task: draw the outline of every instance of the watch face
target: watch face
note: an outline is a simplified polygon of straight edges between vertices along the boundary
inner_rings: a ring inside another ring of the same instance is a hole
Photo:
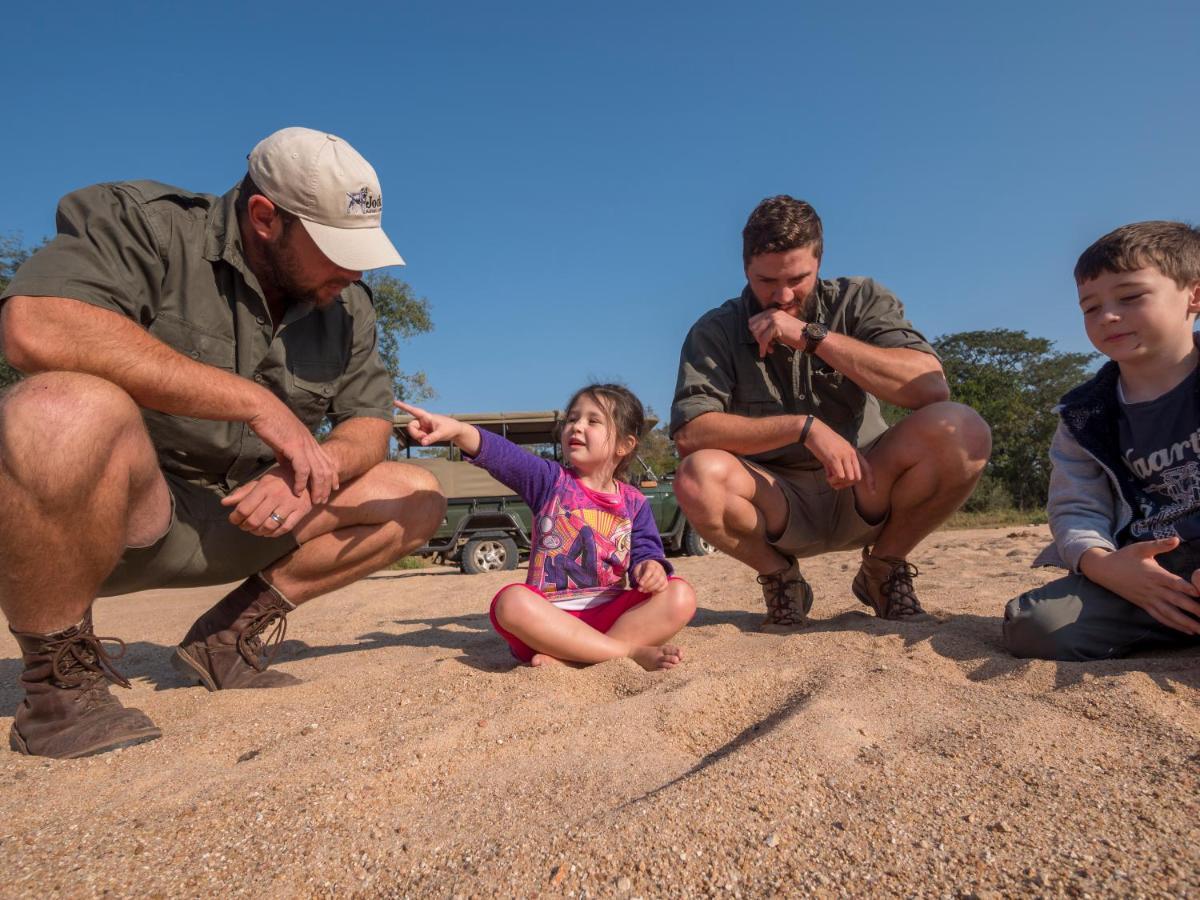
[[[804,332],[806,340],[803,352],[812,353],[820,343],[828,334],[828,328],[824,325],[820,323],[808,323],[805,327]]]

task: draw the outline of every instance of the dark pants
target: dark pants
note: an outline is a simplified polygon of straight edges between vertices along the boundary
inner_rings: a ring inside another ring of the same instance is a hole
[[[1008,650],[1016,657],[1084,661],[1114,658],[1141,651],[1179,648],[1200,645],[1200,636],[1188,635],[1160,623],[1139,607],[1078,574],[1071,574],[1015,598],[1006,605],[1003,627],[1004,642]],[[1159,563],[1172,572],[1188,579],[1200,564],[1200,542],[1192,542],[1159,557]]]

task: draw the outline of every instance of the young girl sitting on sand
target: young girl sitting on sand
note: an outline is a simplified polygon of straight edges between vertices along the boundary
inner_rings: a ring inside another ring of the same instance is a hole
[[[421,446],[448,439],[469,458],[523,497],[535,516],[527,582],[505,586],[492,600],[490,618],[497,632],[507,640],[515,657],[534,666],[563,662],[592,663],[627,656],[648,670],[672,668],[682,660],[682,649],[665,643],[690,621],[695,611],[695,596],[689,584],[671,573],[647,499],[635,488],[619,480],[634,455],[644,423],[643,405],[626,387],[598,383],[581,389],[571,398],[561,434],[563,465],[536,456],[489,431],[397,401],[396,406],[414,417],[407,432]]]

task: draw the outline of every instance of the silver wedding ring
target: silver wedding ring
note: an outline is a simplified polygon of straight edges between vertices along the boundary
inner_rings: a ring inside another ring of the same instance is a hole
[[[282,525],[285,519],[279,515],[275,512],[272,512],[269,516],[269,518]]]

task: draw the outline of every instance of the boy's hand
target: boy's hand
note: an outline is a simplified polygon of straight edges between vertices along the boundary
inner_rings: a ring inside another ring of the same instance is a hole
[[[670,579],[660,561],[654,560],[645,560],[635,566],[633,570],[633,575],[637,585],[637,589],[644,593],[654,594],[666,589]]]
[[[1179,537],[1133,543],[1109,553],[1097,547],[1086,551],[1080,559],[1080,570],[1088,578],[1143,609],[1159,622],[1185,634],[1200,635],[1200,590],[1197,585],[1198,577],[1194,573],[1192,582],[1168,572],[1157,563],[1155,557],[1174,549],[1180,544]]]
[[[431,413],[421,408],[399,401],[394,401],[395,407],[413,416],[413,420],[406,427],[407,435],[421,446],[427,446],[442,441],[449,441],[461,448],[467,455],[474,456],[480,451],[480,441],[478,431],[472,426],[448,416]]]
[[[868,462],[858,449],[827,425],[815,418],[804,445],[824,467],[830,486],[838,490],[863,482],[872,493],[875,488],[873,474]]]

